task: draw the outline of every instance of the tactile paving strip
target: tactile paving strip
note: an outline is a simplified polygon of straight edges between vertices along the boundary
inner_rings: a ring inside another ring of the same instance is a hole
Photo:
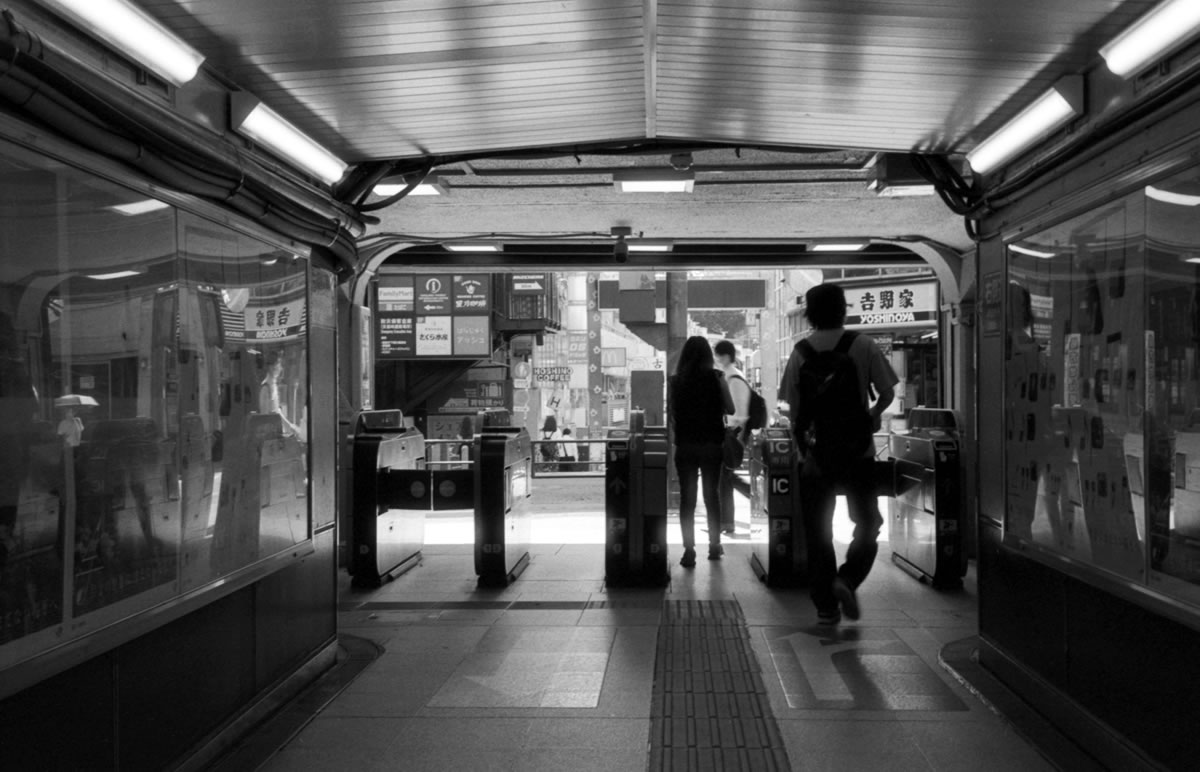
[[[666,601],[658,636],[652,709],[650,770],[790,770],[785,748],[769,704],[761,672],[750,645],[749,633],[737,601]]]

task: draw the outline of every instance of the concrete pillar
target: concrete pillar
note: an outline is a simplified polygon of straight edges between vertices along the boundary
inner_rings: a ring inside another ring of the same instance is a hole
[[[667,336],[666,364],[668,379],[675,372],[684,343],[688,336],[688,285],[686,272],[667,272],[667,298],[666,302]],[[674,438],[670,436],[670,456],[668,460],[668,507],[678,512],[679,500],[679,485],[673,458]],[[668,414],[670,410],[670,399],[668,393]]]

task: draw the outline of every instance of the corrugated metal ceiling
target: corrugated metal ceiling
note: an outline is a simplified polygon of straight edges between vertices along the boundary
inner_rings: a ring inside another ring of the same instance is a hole
[[[139,3],[205,53],[214,66],[350,162],[660,138],[745,144],[895,150],[964,151],[1064,73],[1080,71],[1095,61],[1098,46],[1155,3],[1151,0],[759,0],[712,2],[661,0],[143,0]]]

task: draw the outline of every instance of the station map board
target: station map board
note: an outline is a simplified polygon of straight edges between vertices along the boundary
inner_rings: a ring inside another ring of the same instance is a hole
[[[424,274],[412,275],[380,274],[376,294],[376,334],[378,359],[481,358],[491,354],[491,278],[485,274]]]

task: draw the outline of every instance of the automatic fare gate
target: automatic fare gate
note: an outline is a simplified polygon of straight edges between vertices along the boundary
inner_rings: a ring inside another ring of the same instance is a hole
[[[632,410],[628,429],[610,429],[606,444],[605,497],[606,525],[605,580],[608,585],[646,584],[663,586],[670,580],[667,550],[667,472],[668,440],[666,426],[644,426],[644,411]]]
[[[752,446],[750,463],[751,483],[751,565],[760,579],[771,586],[787,586],[801,584],[807,582],[807,561],[806,542],[800,505],[798,456],[791,428],[770,427],[763,430],[757,443]]]
[[[497,426],[485,421],[473,441],[475,536],[474,562],[479,585],[504,585],[516,579],[529,562],[532,447],[530,435],[524,427]]]
[[[935,588],[956,588],[961,586],[966,572],[967,560],[962,541],[963,499],[961,460],[957,418],[952,410],[915,408],[909,413],[909,433],[893,435],[890,439],[890,452],[895,461],[895,496],[890,500],[891,522],[889,538],[894,563],[923,581],[930,581]]]
[[[425,437],[414,429],[405,429],[399,409],[361,412],[357,421],[353,449],[353,510],[352,521],[353,553],[350,567],[354,586],[378,587],[385,578],[392,578],[417,565],[423,546],[425,513],[430,507],[429,473],[425,466]]]

